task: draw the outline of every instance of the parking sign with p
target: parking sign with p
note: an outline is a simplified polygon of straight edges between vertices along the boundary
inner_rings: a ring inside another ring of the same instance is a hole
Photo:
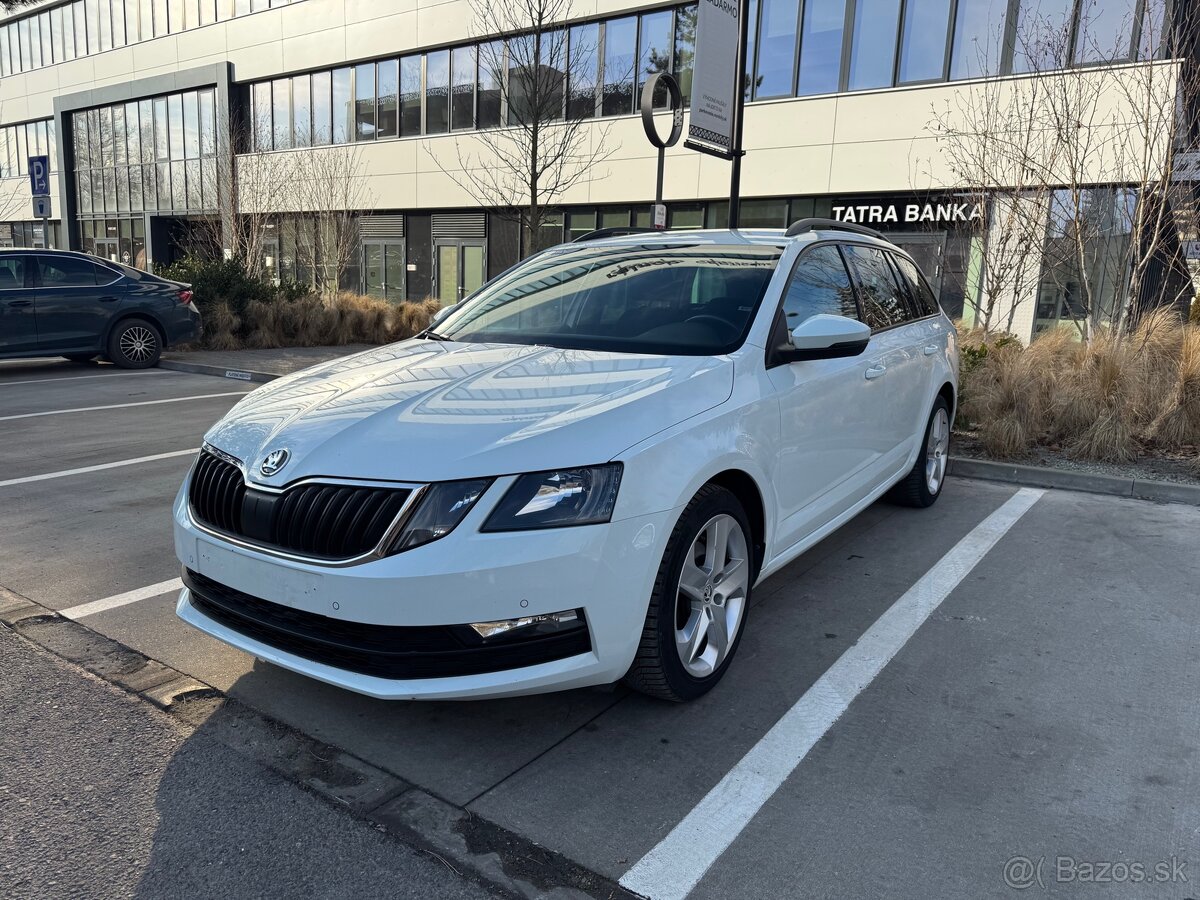
[[[34,197],[49,196],[49,168],[48,155],[30,156],[28,162],[28,168],[31,186],[31,192]]]

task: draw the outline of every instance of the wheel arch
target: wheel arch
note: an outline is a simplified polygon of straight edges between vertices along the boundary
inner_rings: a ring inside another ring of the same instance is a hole
[[[734,494],[742,505],[753,529],[754,577],[761,571],[766,549],[766,510],[762,492],[754,478],[743,469],[729,468],[717,473],[708,479],[706,483],[719,485]]]
[[[956,391],[954,385],[947,381],[942,384],[936,395],[942,397],[946,400],[950,410],[951,421],[953,422],[956,412]]]

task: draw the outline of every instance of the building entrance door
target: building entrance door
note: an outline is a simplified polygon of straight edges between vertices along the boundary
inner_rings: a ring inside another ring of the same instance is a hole
[[[114,262],[120,262],[119,241],[114,238],[101,238],[95,240],[95,255],[100,258]]]
[[[435,243],[436,265],[435,269],[437,298],[444,305],[456,304],[484,284],[485,262],[485,251],[484,242],[480,240],[461,240],[439,239]]]
[[[887,234],[888,239],[911,255],[929,282],[935,296],[940,297],[942,283],[947,235],[944,231],[933,233],[903,233]]]
[[[405,257],[403,241],[368,241],[363,244],[363,258],[362,267],[364,287],[364,293],[369,296],[394,302],[403,301],[405,294]]]

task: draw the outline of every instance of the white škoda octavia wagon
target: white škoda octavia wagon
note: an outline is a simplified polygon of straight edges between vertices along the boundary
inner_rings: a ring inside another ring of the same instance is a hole
[[[175,543],[185,574],[177,613],[190,624],[262,659],[335,685],[380,698],[482,698],[608,683],[619,679],[654,696],[683,701],[703,694],[719,680],[737,652],[754,585],[885,494],[902,503],[928,507],[942,490],[957,378],[955,332],[911,259],[872,231],[810,219],[783,231],[599,234],[543,252],[498,277],[414,339],[351,356],[277,380],[251,393],[213,428],[174,505]]]

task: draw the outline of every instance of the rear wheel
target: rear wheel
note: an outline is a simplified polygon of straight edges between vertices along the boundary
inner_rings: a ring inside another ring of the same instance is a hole
[[[654,586],[637,656],[624,681],[638,691],[667,700],[684,701],[702,696],[722,678],[738,647],[750,601],[753,574],[752,533],[742,505],[730,491],[716,485],[707,485],[690,501],[670,537]]]
[[[950,436],[950,408],[945,398],[940,395],[935,403],[925,430],[923,448],[912,469],[904,479],[895,485],[886,498],[900,505],[922,508],[930,507],[940,495],[947,471]]]
[[[157,329],[151,322],[140,318],[131,318],[120,322],[109,336],[108,345],[108,358],[118,367],[130,369],[139,369],[151,367],[158,363],[162,349],[162,341]]]

